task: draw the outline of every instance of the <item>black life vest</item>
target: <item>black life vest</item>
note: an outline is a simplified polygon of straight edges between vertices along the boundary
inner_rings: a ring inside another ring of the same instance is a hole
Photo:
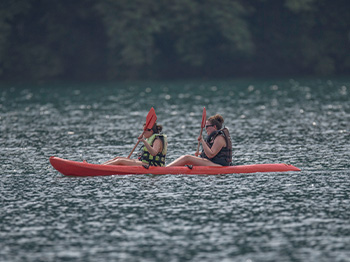
[[[138,159],[144,163],[151,166],[165,166],[165,161],[167,150],[167,136],[163,134],[153,134],[153,135],[145,140],[152,146],[156,138],[160,138],[161,139],[163,144],[163,148],[161,152],[154,156],[150,154],[145,145],[141,146]]]
[[[229,132],[227,128],[225,126],[225,128],[213,132],[207,137],[206,142],[210,149],[213,146],[215,138],[221,135],[225,138],[226,144],[226,146],[221,149],[217,154],[217,155],[212,158],[207,157],[203,149],[200,156],[200,157],[208,159],[214,163],[219,164],[223,166],[228,166],[232,164],[232,144]]]

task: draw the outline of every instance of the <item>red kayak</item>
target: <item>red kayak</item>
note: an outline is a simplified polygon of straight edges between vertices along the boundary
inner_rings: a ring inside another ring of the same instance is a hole
[[[92,164],[85,162],[80,162],[68,160],[52,156],[50,160],[51,165],[62,174],[68,176],[101,176],[138,174],[136,175],[149,174],[159,175],[166,174],[205,174],[212,175],[223,174],[269,172],[302,171],[298,168],[289,164],[257,164],[251,165],[229,166],[197,166],[189,167],[185,166],[167,167],[157,167],[151,166],[148,168],[141,166],[130,166],[110,165]]]

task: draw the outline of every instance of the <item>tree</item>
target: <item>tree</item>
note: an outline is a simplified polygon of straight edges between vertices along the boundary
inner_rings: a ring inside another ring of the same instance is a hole
[[[236,53],[251,54],[253,47],[247,22],[242,18],[247,12],[244,6],[237,1],[228,0],[206,1],[186,0],[176,1],[170,4],[166,1],[141,0],[137,1],[99,1],[97,8],[104,20],[109,38],[110,58],[110,64],[112,71],[116,74],[123,72],[132,77],[145,76],[158,69],[164,73],[169,71],[171,76],[179,68],[186,68],[178,73],[183,74],[191,68],[201,68],[215,59],[214,64],[228,56],[236,56]]]

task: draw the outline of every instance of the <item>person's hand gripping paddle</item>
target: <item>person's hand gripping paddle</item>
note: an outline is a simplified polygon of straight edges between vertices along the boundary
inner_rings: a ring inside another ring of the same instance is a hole
[[[143,132],[142,133],[140,136],[141,138],[147,129],[152,129],[157,119],[157,117],[154,108],[152,107],[149,112],[146,118],[146,121]],[[138,141],[130,153],[127,158],[131,158],[130,157],[138,145],[140,141],[139,139]]]
[[[206,119],[206,110],[204,106],[202,116],[201,128],[199,137],[200,136],[202,135],[203,128],[205,127]],[[197,150],[195,155],[197,156],[199,155],[200,141],[198,141],[198,143]]]

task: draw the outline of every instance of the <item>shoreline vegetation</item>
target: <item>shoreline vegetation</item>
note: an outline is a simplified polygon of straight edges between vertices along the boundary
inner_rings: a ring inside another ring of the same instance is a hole
[[[329,0],[285,0],[281,1],[269,0],[251,0],[247,1],[229,0],[206,1],[184,0],[172,2],[151,0],[135,1],[122,1],[84,0],[51,2],[40,0],[4,0],[0,5],[0,81],[47,81],[63,79],[77,81],[152,80],[166,80],[196,78],[233,78],[280,76],[314,76],[321,77],[350,75],[350,60],[349,51],[350,37],[348,12],[350,3],[343,0],[339,0],[336,5]]]

